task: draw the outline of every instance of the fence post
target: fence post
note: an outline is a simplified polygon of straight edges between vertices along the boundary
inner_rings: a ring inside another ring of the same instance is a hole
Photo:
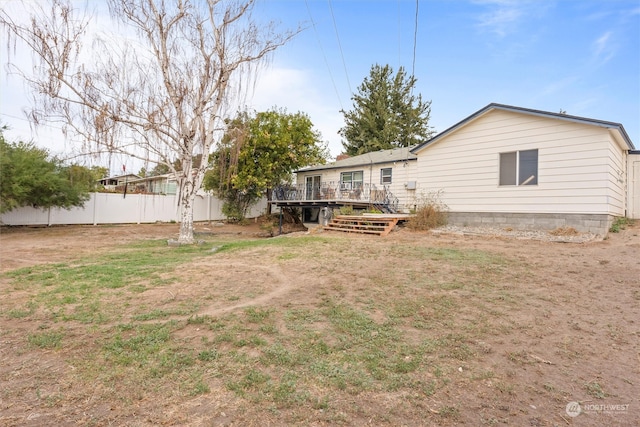
[[[99,193],[96,192],[92,193],[93,199],[93,211],[92,215],[93,219],[93,225],[96,226],[97,224],[97,202],[98,194]]]

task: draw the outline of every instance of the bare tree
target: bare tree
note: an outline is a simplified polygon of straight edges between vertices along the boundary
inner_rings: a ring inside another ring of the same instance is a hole
[[[35,66],[26,72],[10,62],[10,70],[22,76],[32,89],[34,106],[29,115],[33,123],[57,121],[63,124],[65,132],[81,136],[85,142],[83,153],[120,153],[167,166],[178,177],[181,220],[178,242],[193,243],[193,203],[204,177],[208,153],[222,134],[221,130],[232,98],[242,93],[255,76],[256,69],[273,51],[287,42],[300,30],[277,33],[274,23],[258,24],[252,16],[255,0],[108,0],[110,16],[118,31],[93,36],[90,45],[91,17],[74,9],[72,0],[50,0],[49,6],[32,8],[29,22],[16,21],[6,10],[0,11],[0,20],[8,34],[8,50],[14,55],[25,43],[34,54]],[[194,162],[198,153],[203,160]],[[174,167],[176,157],[181,168]]]

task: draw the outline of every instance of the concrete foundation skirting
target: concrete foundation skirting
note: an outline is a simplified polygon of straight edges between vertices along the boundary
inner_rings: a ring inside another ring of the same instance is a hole
[[[448,223],[452,225],[461,226],[481,226],[505,228],[510,227],[514,229],[527,230],[551,230],[561,227],[572,227],[581,232],[588,232],[602,235],[606,235],[615,217],[616,216],[605,214],[527,213],[474,212],[448,212]]]

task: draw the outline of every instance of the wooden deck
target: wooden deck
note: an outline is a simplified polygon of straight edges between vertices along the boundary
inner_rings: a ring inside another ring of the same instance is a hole
[[[346,206],[351,206],[356,209],[366,209],[373,205],[370,201],[362,200],[336,199],[329,199],[325,200],[321,199],[322,200],[271,200],[270,202],[279,207],[319,207],[340,208]]]
[[[343,183],[328,182],[318,186],[309,187],[305,184],[288,185],[278,186],[272,190],[269,202],[279,207],[299,207],[303,208],[314,207],[326,207],[335,209],[351,205],[354,209],[363,210],[375,208],[388,213],[394,213],[398,211],[399,200],[390,192],[387,185],[379,189],[375,185],[363,184],[353,188]]]

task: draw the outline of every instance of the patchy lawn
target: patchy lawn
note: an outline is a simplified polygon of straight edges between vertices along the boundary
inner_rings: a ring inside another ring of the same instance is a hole
[[[169,248],[165,241],[177,235],[177,224],[132,226],[1,229],[0,241],[0,424],[5,425],[385,425],[481,425],[574,426],[635,425],[640,423],[640,229],[635,225],[600,242],[569,244],[504,239],[497,237],[438,235],[400,230],[385,238],[334,233],[296,234],[271,239],[259,238],[259,226],[198,227],[201,246]],[[567,412],[570,402],[579,402],[581,413],[575,417],[575,405]]]

